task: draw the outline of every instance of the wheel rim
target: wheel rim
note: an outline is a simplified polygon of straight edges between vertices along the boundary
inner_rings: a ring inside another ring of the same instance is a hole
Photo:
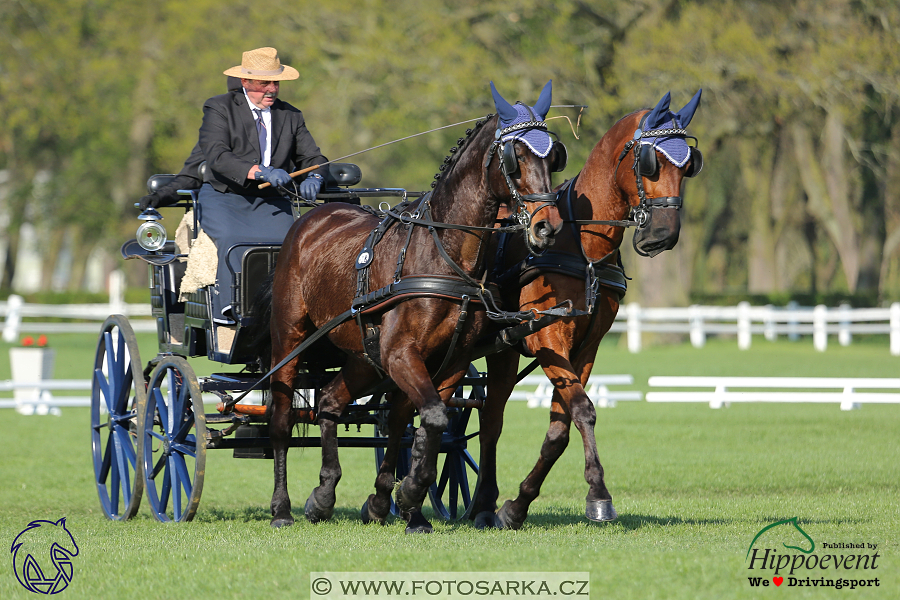
[[[113,315],[103,324],[95,356],[91,401],[91,426],[92,452],[96,484],[102,509],[107,517],[114,520],[126,520],[136,514],[140,504],[143,488],[143,478],[141,465],[137,458],[136,416],[146,403],[146,394],[138,347],[133,330],[124,316]]]
[[[206,428],[200,389],[195,374],[187,362],[179,357],[171,357],[159,363],[150,378],[146,406],[139,424],[142,437],[141,458],[147,495],[154,517],[163,522],[192,520],[196,512],[202,491],[206,451]]]

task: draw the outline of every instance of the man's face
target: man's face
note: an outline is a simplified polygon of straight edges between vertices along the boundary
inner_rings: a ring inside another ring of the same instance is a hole
[[[241,81],[249,99],[256,106],[262,109],[271,107],[278,95],[279,89],[279,81],[268,81],[248,79],[242,79]]]

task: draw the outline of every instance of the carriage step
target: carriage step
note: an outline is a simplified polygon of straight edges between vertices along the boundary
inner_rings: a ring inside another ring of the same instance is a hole
[[[233,458],[264,459],[273,459],[273,451],[271,447],[235,447],[233,453]],[[268,439],[268,425],[241,425],[235,432],[235,439],[250,438],[264,438]]]

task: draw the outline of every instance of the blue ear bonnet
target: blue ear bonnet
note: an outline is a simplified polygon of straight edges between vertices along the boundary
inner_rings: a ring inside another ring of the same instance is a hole
[[[689,146],[684,138],[679,136],[663,136],[641,138],[641,145],[651,145],[665,156],[667,160],[677,167],[681,168],[687,163],[690,157],[690,150]],[[673,118],[657,127],[653,130],[672,129],[677,129],[676,120]],[[651,133],[651,131],[647,131],[644,133]]]
[[[650,145],[663,154],[667,160],[677,167],[683,167],[689,160],[691,153],[683,133],[672,135],[666,135],[664,130],[677,130],[686,128],[699,105],[702,90],[699,90],[687,105],[676,113],[672,113],[669,109],[670,94],[667,92],[654,109],[647,114],[640,129],[635,132],[635,137],[640,139],[641,145]],[[657,136],[647,135],[657,131],[661,133]]]
[[[552,80],[544,88],[537,102],[533,108],[520,103],[511,105],[500,96],[491,81],[491,87],[499,117],[498,130],[500,134],[499,141],[506,142],[512,140],[522,141],[536,155],[541,158],[547,157],[552,147],[553,141],[546,129],[544,119],[549,111],[551,101],[552,85]]]

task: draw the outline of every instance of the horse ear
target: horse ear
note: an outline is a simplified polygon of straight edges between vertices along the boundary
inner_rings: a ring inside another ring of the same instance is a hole
[[[55,521],[55,525],[65,527],[66,521],[66,517],[63,517],[56,522]]]
[[[647,116],[644,122],[644,129],[649,130],[653,129],[661,125],[668,120],[668,112],[670,101],[670,92],[667,92],[662,98],[656,106]]]
[[[692,119],[696,110],[699,105],[702,92],[701,88],[688,103],[675,115],[681,128],[686,128]]]
[[[536,114],[540,116],[541,119],[544,119],[549,111],[552,100],[552,79],[544,87],[539,98],[533,108]]]
[[[517,111],[513,108],[511,104],[502,97],[497,90],[492,81],[491,80],[490,85],[496,109],[502,121],[513,121],[518,115]]]

